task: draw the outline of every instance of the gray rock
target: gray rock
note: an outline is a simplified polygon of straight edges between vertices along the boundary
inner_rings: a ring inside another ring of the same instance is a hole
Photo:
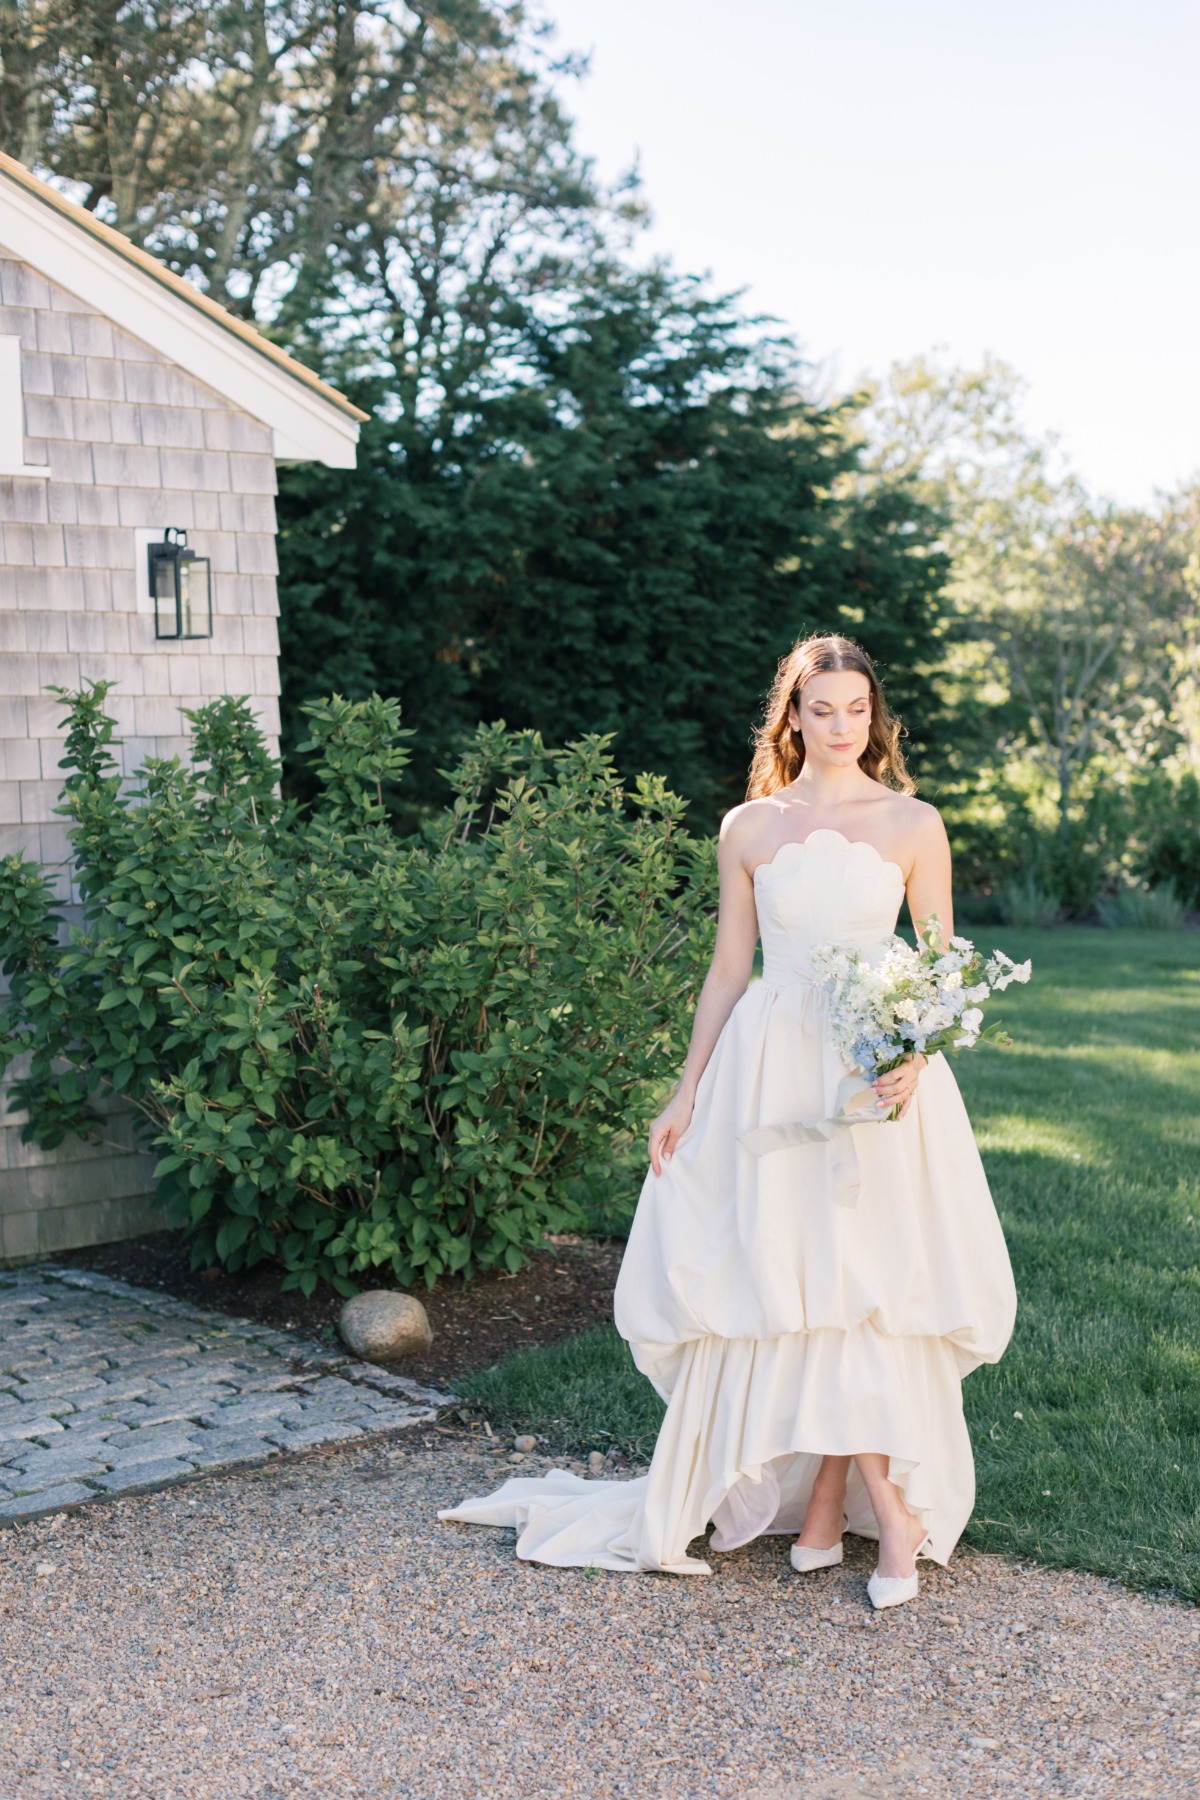
[[[525,1453],[535,1452],[537,1445],[537,1437],[530,1434],[523,1434],[515,1437],[513,1443],[514,1451]]]
[[[432,1340],[432,1333],[424,1306],[413,1297],[396,1292],[380,1290],[361,1293],[348,1300],[343,1307],[339,1319],[339,1331],[349,1349],[356,1355],[392,1359],[399,1358],[428,1348]]]

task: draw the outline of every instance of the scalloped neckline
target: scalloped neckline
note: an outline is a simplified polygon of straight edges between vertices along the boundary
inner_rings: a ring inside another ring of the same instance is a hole
[[[868,850],[882,867],[896,870],[905,886],[906,880],[902,866],[893,860],[884,858],[874,845],[864,840],[851,840],[835,828],[822,827],[811,830],[803,840],[787,840],[779,846],[773,856],[756,865],[752,873],[752,881],[756,881],[761,870],[771,868],[786,849],[804,849],[813,839],[824,836],[836,838],[849,847]]]

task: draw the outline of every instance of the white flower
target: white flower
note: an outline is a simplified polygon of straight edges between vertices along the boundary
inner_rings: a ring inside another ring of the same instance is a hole
[[[850,945],[829,943],[814,948],[810,966],[825,1000],[829,1029],[836,1049],[847,1065],[873,1075],[877,1068],[911,1049],[933,1054],[945,1048],[973,1047],[980,1039],[984,1015],[982,1003],[1013,980],[1028,980],[1031,964],[1017,965],[1001,950],[985,965],[968,938],[952,939],[950,949],[934,957],[927,948],[913,949],[895,934],[886,940],[875,963]],[[978,979],[985,968],[989,980]]]
[[[997,976],[994,983],[997,991],[1002,991],[1012,982],[1027,982],[1030,978],[1031,964],[1028,960],[1020,965],[1010,964],[1005,972]]]

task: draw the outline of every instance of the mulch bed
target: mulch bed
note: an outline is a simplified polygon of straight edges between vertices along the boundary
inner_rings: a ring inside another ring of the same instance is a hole
[[[399,1373],[436,1385],[490,1365],[517,1348],[548,1345],[611,1319],[613,1289],[623,1250],[622,1243],[562,1235],[534,1254],[528,1266],[515,1274],[491,1272],[465,1282],[451,1277],[432,1289],[411,1289],[427,1310],[433,1333],[431,1350],[395,1365]],[[203,1307],[297,1333],[330,1344],[338,1344],[337,1319],[343,1299],[323,1285],[307,1298],[294,1291],[281,1292],[282,1271],[270,1263],[234,1274],[217,1267],[191,1272],[187,1239],[180,1231],[164,1230],[117,1243],[60,1253],[55,1260],[145,1287],[156,1288]]]

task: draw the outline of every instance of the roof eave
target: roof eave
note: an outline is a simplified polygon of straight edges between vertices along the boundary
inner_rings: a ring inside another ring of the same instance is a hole
[[[281,461],[319,461],[333,467],[353,467],[360,424],[369,416],[290,356],[168,270],[126,238],[69,201],[0,152],[0,245],[13,254],[272,428]]]

